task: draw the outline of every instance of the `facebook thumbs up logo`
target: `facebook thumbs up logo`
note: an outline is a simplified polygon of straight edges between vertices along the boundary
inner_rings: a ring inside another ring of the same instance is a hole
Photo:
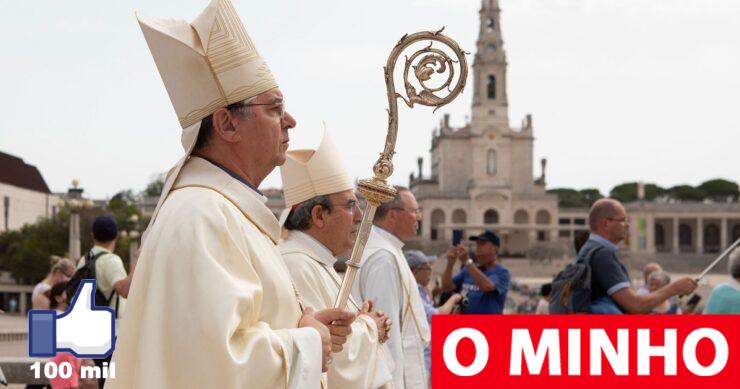
[[[96,284],[95,280],[82,280],[75,295],[66,311],[60,314],[53,310],[29,310],[29,355],[33,357],[50,357],[55,356],[57,352],[69,352],[78,357],[91,358],[104,358],[111,354],[114,348],[115,322],[115,314],[111,308],[95,306],[95,296]]]

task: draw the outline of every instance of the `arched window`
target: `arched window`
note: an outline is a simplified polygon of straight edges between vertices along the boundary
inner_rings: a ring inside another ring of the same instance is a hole
[[[541,210],[537,212],[536,217],[536,224],[545,225],[550,224],[550,213],[545,210]]]
[[[431,240],[437,240],[443,236],[442,231],[437,227],[445,223],[445,214],[443,210],[439,209],[435,209],[431,214]]]
[[[520,209],[520,210],[516,211],[514,215],[514,223],[517,224],[529,224],[529,217],[528,213],[524,210]]]
[[[665,244],[665,231],[664,227],[660,224],[655,224],[655,231],[654,229],[655,235],[655,246],[664,246]]]
[[[535,223],[539,225],[549,225],[551,221],[550,213],[545,210],[539,210],[535,216]],[[548,241],[550,237],[549,232],[541,230],[537,232],[537,241]]]
[[[487,224],[498,224],[499,222],[499,215],[497,211],[493,209],[488,209],[484,214],[484,223]]]
[[[713,224],[710,224],[705,227],[704,232],[704,244],[706,252],[718,252],[720,244],[720,232],[719,227]]]
[[[487,83],[487,95],[488,99],[495,99],[496,97],[496,77],[493,75],[489,75]]]
[[[704,233],[704,239],[705,245],[718,246],[720,243],[720,232],[718,226],[711,224],[706,226]]]
[[[493,18],[488,18],[486,23],[487,31],[490,32],[494,30],[495,28],[495,22]]]
[[[487,156],[487,174],[491,175],[495,175],[497,170],[497,165],[496,154],[495,150],[492,149],[488,151]]]
[[[453,212],[452,217],[452,223],[459,224],[463,224],[467,223],[467,217],[465,211],[461,209],[458,209]]]
[[[690,226],[685,224],[681,224],[680,226],[679,224],[679,245],[682,246],[686,246],[690,247],[692,244],[692,231]]]

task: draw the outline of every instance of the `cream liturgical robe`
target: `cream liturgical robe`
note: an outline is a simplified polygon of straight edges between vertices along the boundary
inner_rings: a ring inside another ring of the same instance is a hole
[[[321,339],[314,328],[295,328],[301,316],[301,308],[287,269],[275,245],[280,232],[277,221],[264,203],[266,199],[210,162],[191,156],[162,206],[142,249],[129,297],[126,317],[120,330],[113,361],[116,365],[116,377],[105,382],[107,388],[319,388],[321,380]]]
[[[388,345],[396,366],[393,373],[395,387],[409,389],[425,389],[429,387],[429,374],[426,370],[424,359],[424,349],[430,340],[430,331],[415,279],[402,252],[403,242],[389,232],[373,225],[364,253],[361,267],[353,289],[354,296],[362,300],[373,300],[377,308],[387,313],[394,323]]]
[[[348,338],[341,352],[332,354],[333,361],[328,370],[328,389],[344,388],[351,389],[378,388],[391,381],[391,372],[393,365],[384,345],[379,343],[375,321],[371,318],[360,314],[351,327],[353,332]],[[306,307],[311,307],[320,310],[333,307],[342,279],[333,268],[336,259],[324,245],[306,233],[291,230],[278,246],[298,290]],[[352,299],[347,309],[357,312],[362,306]]]

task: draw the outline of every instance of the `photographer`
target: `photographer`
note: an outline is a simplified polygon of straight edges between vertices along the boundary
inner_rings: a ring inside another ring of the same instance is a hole
[[[468,303],[463,309],[463,314],[502,314],[509,286],[510,278],[509,271],[504,267],[496,263],[497,256],[500,246],[500,239],[494,232],[486,231],[469,239],[476,242],[476,251],[477,263],[470,259],[468,250],[462,246],[450,247],[447,253],[447,265],[442,277],[442,287],[444,291],[466,292]],[[452,278],[452,270],[457,259],[462,263],[462,270]]]

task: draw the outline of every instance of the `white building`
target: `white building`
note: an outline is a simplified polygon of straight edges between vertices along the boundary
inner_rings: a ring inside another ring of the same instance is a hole
[[[25,163],[22,159],[0,151],[0,232],[19,229],[26,224],[33,224],[41,217],[52,217],[57,211],[61,201],[59,197],[51,193],[45,181],[36,167]]]

